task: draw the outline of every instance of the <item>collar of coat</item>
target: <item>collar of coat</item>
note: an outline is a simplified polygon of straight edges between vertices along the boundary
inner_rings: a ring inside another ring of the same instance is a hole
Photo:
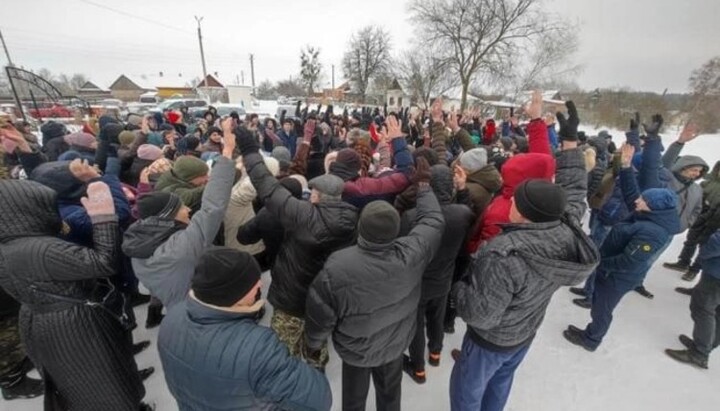
[[[195,322],[206,323],[246,319],[255,319],[258,313],[265,303],[265,300],[259,300],[251,306],[234,308],[226,307],[221,307],[205,303],[197,299],[192,290],[188,293],[187,304],[187,310],[189,315]]]

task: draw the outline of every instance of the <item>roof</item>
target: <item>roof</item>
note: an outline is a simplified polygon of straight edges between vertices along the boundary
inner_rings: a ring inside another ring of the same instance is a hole
[[[206,75],[208,76],[198,84],[197,87],[220,88],[225,88],[224,83],[219,80],[217,76],[211,73],[211,74]]]
[[[90,81],[86,81],[78,90],[79,91],[92,92],[105,92],[109,91],[109,90],[101,88],[94,83]]]

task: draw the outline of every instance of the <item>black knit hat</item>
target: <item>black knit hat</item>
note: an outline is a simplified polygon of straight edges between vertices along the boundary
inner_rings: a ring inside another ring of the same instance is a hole
[[[370,203],[364,207],[359,218],[358,225],[358,233],[361,238],[371,243],[378,244],[384,244],[389,243],[395,239],[399,233],[400,229],[400,217],[397,211],[392,205],[385,201],[378,200]]]
[[[250,254],[227,247],[212,247],[203,254],[195,268],[195,272],[191,286],[196,298],[205,303],[221,307],[228,307],[234,305],[252,290],[261,278],[261,268]]]
[[[539,179],[531,179],[520,184],[516,189],[514,195],[515,205],[520,214],[529,220],[536,223],[556,221],[559,220],[565,211],[567,203],[565,190],[560,186],[545,180]]]
[[[153,216],[163,219],[173,219],[180,209],[182,205],[181,199],[176,195],[172,193],[160,192],[154,192],[140,197],[137,203],[140,218],[143,219]]]

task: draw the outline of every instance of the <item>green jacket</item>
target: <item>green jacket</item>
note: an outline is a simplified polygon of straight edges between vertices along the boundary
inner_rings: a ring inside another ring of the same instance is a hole
[[[160,191],[169,193],[173,193],[179,196],[183,203],[185,205],[193,210],[193,212],[197,211],[200,207],[204,190],[204,186],[195,186],[178,178],[171,169],[161,176],[155,187],[156,191]]]

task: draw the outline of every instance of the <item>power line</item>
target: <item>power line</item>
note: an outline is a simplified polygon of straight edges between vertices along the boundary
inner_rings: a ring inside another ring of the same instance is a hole
[[[78,1],[103,9],[117,13],[125,16],[143,21],[150,23],[172,30],[186,34],[191,34],[190,32],[180,28],[176,27],[157,21],[133,14],[94,2],[89,0],[78,0]]]

